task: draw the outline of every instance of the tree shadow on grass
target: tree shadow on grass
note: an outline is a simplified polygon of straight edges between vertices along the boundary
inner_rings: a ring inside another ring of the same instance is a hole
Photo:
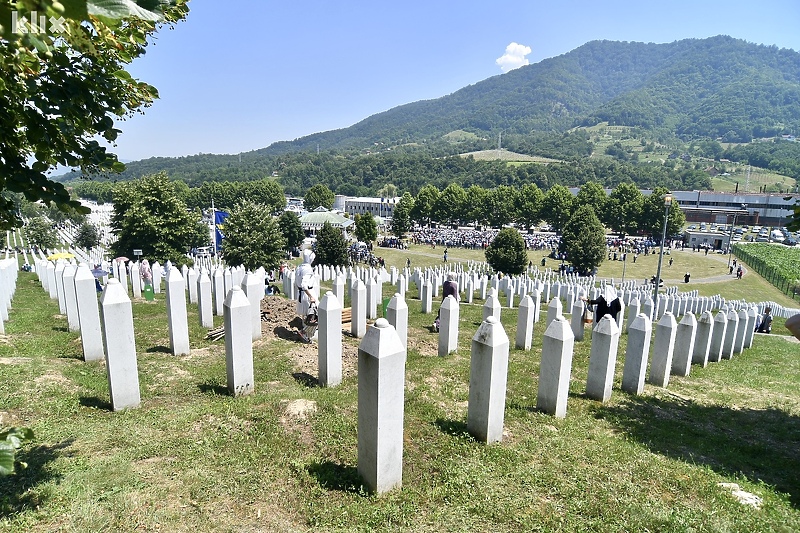
[[[800,436],[800,418],[777,409],[734,409],[717,405],[699,405],[691,401],[637,396],[620,405],[600,408],[596,412],[597,417],[607,420],[654,452],[691,463],[706,465],[723,476],[730,477],[740,474],[753,481],[761,481],[788,495],[793,507],[800,508]]]
[[[473,436],[468,431],[466,422],[459,420],[454,420],[439,418],[433,422],[433,425],[443,432],[452,436],[467,440],[475,440]]]
[[[208,382],[204,383],[198,384],[198,388],[202,393],[216,395],[225,396],[229,395],[228,387]]]
[[[68,448],[75,440],[71,439],[54,445],[24,446],[17,455],[17,460],[28,464],[27,468],[23,469],[18,466],[14,475],[0,477],[0,519],[9,518],[26,511],[34,511],[45,502],[47,491],[35,490],[38,486],[61,477],[47,466],[58,457],[63,449]]]
[[[157,345],[158,346],[153,346],[147,349],[145,353],[163,353],[170,354],[173,352],[172,351],[169,347],[165,346]]]
[[[314,388],[320,386],[319,382],[317,378],[305,372],[297,372],[292,374],[292,376],[295,380],[295,381],[304,386],[310,388]]]
[[[113,409],[111,402],[107,399],[102,398],[93,396],[81,396],[79,399],[80,406],[109,411],[112,411]]]
[[[362,481],[356,467],[348,466],[330,461],[314,462],[306,468],[309,474],[316,478],[321,487],[330,490],[336,490],[345,492],[360,493],[364,492]]]

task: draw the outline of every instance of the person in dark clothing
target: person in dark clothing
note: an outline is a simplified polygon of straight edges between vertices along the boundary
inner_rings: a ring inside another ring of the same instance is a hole
[[[603,293],[597,299],[591,300],[587,300],[584,296],[583,300],[587,302],[590,305],[595,305],[595,324],[597,324],[602,317],[608,314],[616,321],[617,314],[621,311],[621,305],[615,289],[611,285],[606,285]]]
[[[455,280],[457,275],[453,272],[449,272],[447,279],[442,286],[442,301],[443,303],[448,296],[453,296],[458,302],[460,299],[458,285]],[[433,326],[434,331],[438,332],[440,323],[441,305]]]
[[[690,279],[690,273],[688,272],[687,271],[684,277],[684,281],[685,283],[689,283]]]
[[[771,307],[766,307],[758,325],[756,331],[760,333],[770,333],[771,331],[772,318],[771,311]]]

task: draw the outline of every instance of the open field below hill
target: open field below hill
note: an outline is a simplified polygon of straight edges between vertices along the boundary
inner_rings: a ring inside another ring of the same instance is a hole
[[[499,150],[485,150],[460,154],[463,157],[472,156],[474,159],[488,161],[499,160],[511,163],[543,163],[558,162],[559,160],[544,157],[527,155],[513,152],[503,149]]]
[[[782,321],[776,319],[773,335],[757,335],[752,350],[703,368],[694,365],[688,378],[672,377],[667,389],[646,385],[644,395],[634,396],[619,391],[627,337],[622,334],[611,401],[601,404],[584,396],[591,341],[575,343],[567,417],[558,420],[535,409],[542,344],[542,323],[536,324],[532,351],[510,350],[503,442],[488,446],[475,441],[466,431],[471,339],[480,323],[482,301],[462,305],[458,352],[438,358],[436,335],[428,329],[435,315],[422,315],[415,290],[409,290],[409,346],[406,366],[403,489],[377,497],[364,493],[357,475],[357,406],[356,339],[345,336],[345,380],[338,388],[316,386],[316,345],[299,344],[279,327],[262,322],[264,338],[254,343],[255,393],[236,399],[226,393],[224,343],[204,340],[195,305],[188,304],[192,354],[177,357],[170,354],[163,293],[152,304],[138,299],[133,304],[142,407],[111,413],[105,363],[83,363],[78,335],[67,330],[66,320],[32,274],[22,273],[0,348],[0,424],[31,426],[37,437],[20,452],[29,468],[0,481],[0,531],[500,531],[800,531],[800,361],[797,344],[782,337]],[[753,273],[739,282],[727,278],[724,257],[674,251],[673,280],[689,268],[699,280],[681,288],[779,301],[779,293]],[[414,247],[409,250],[375,249],[393,265],[441,265],[441,248]],[[655,274],[655,256],[642,257],[626,267],[626,277],[645,278]],[[762,499],[760,510],[741,503],[721,483],[732,483]],[[450,248],[449,261],[484,260],[482,251]],[[517,311],[504,308],[500,320],[513,342]],[[600,275],[621,275],[621,261],[603,264]],[[267,300],[267,307],[282,308],[290,302]],[[530,253],[537,265],[544,253]],[[385,284],[384,297],[395,291]]]

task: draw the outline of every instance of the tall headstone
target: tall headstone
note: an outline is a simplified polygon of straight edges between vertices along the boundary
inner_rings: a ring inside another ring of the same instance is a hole
[[[422,303],[421,310],[423,314],[428,314],[432,312],[432,308],[433,288],[430,280],[425,279],[422,283],[422,297],[421,295]]]
[[[46,270],[47,288],[50,299],[58,299],[57,290],[55,278],[55,265],[50,261],[47,262]]]
[[[399,337],[404,348],[407,348],[408,313],[408,307],[404,299],[400,293],[396,293],[387,306],[387,314],[386,318],[395,329]]]
[[[320,385],[327,387],[338,386],[342,380],[342,307],[339,300],[333,292],[329,291],[321,299],[318,312],[319,325],[318,362],[319,374],[318,378]]]
[[[566,415],[567,403],[574,344],[574,337],[568,323],[564,317],[560,315],[553,319],[544,334],[542,342],[542,356],[537,397],[537,409],[563,419]]]
[[[251,339],[256,340],[262,338],[261,317],[261,300],[264,295],[264,291],[261,287],[258,274],[251,272],[247,272],[244,277],[241,283],[241,287],[250,304],[250,309]]]
[[[692,363],[700,365],[703,367],[707,366],[711,344],[714,321],[711,311],[704,311],[697,321],[697,329],[694,347],[692,353]]]
[[[581,300],[575,299],[572,305],[570,323],[575,341],[582,341],[584,337],[584,319],[583,315],[584,309],[584,304]]]
[[[173,354],[178,355],[189,354],[190,350],[188,328],[188,322],[185,293],[185,283],[180,271],[178,271],[175,267],[171,267],[166,284],[166,303],[167,319],[170,338],[170,347]]]
[[[727,314],[727,327],[722,349],[722,355],[723,359],[731,359],[734,354],[734,346],[736,337],[738,330],[738,314],[731,307]]]
[[[476,439],[487,443],[498,442],[502,440],[509,351],[509,340],[499,321],[490,315],[479,327],[472,340],[471,353],[470,376],[467,429]]]
[[[81,336],[84,357],[84,361],[98,361],[104,358],[104,349],[97,294],[94,276],[88,266],[82,265],[77,268],[74,278],[74,283]]]
[[[625,330],[627,332],[633,322],[637,317],[640,312],[641,306],[638,298],[632,297],[629,304],[628,309],[628,318]]]
[[[74,280],[76,271],[75,266],[69,264],[64,267],[62,274],[62,282],[64,289],[65,306],[69,331],[80,331],[80,322],[77,304],[77,297],[75,289]]]
[[[542,298],[542,292],[539,290],[534,290],[532,296],[534,307],[534,314],[533,318],[535,324],[539,322],[541,306]]]
[[[197,268],[191,268],[187,270],[188,280],[189,303],[196,304],[198,300],[197,287],[197,280],[199,275]]]
[[[734,354],[742,353],[745,343],[746,332],[748,323],[748,314],[746,309],[741,309],[738,313],[738,326],[734,343]]]
[[[224,303],[224,317],[227,387],[229,392],[234,396],[248,395],[254,391],[254,371],[252,347],[251,304],[240,287],[234,286],[229,292]]]
[[[65,267],[65,264],[63,260],[59,260],[55,267],[55,280],[56,294],[58,301],[60,314],[66,314],[66,304],[64,292],[63,279],[63,271]]]
[[[689,375],[696,340],[697,322],[693,313],[687,311],[677,326],[677,330],[674,350],[671,371],[672,375],[683,376]]]
[[[534,301],[530,296],[526,295],[520,300],[515,341],[515,348],[527,351],[531,349],[532,343],[534,322],[535,306]]]
[[[140,273],[140,266],[138,262],[132,262],[130,268],[130,274],[131,286],[133,293],[134,298],[142,298],[142,281]]]
[[[206,270],[202,269],[197,280],[198,311],[199,320],[202,327],[210,329],[214,327],[213,316],[211,281]]]
[[[162,270],[162,266],[158,262],[154,262],[151,266],[151,269],[153,277],[153,289],[155,294],[160,294],[161,292]],[[221,304],[219,313],[222,317]]]
[[[648,316],[640,312],[629,326],[626,353],[623,371],[622,390],[632,394],[639,394],[643,392],[650,347],[652,323]]]
[[[438,356],[443,357],[452,352],[457,350],[459,315],[459,303],[452,295],[448,295],[444,300],[440,309],[440,327],[438,339]]]
[[[655,340],[653,350],[653,358],[648,381],[652,384],[661,387],[667,387],[671,369],[677,328],[677,324],[673,314],[669,312],[665,312],[656,325]]]
[[[403,432],[406,351],[393,327],[382,317],[369,328],[359,346],[358,353],[358,472],[370,492],[380,494],[402,485]]]
[[[141,400],[140,394],[132,309],[131,302],[125,290],[117,279],[112,279],[107,283],[100,300],[102,312],[101,320],[111,403],[113,411],[138,407]]]
[[[745,333],[745,348],[751,348],[753,342],[755,326],[755,322],[758,314],[755,306],[750,305],[748,309],[748,318],[747,325]]]
[[[224,270],[219,267],[214,270],[212,281],[215,307],[215,314],[218,316],[224,316],[224,304],[226,292],[225,293],[224,274]]]
[[[339,303],[340,307],[344,308],[345,300],[345,283],[346,279],[343,274],[336,274],[332,286],[332,291],[334,295],[337,299]]]
[[[500,305],[496,295],[495,289],[491,288],[485,300],[484,304],[482,308],[482,317],[484,321],[490,316],[495,317],[499,322],[500,318]]]
[[[367,318],[374,321],[377,317],[377,313],[378,285],[372,276],[369,276],[366,282],[366,291],[367,313]]]
[[[604,402],[608,401],[611,395],[616,363],[619,338],[619,331],[616,321],[609,315],[604,315],[593,330],[586,393],[587,397]]]
[[[722,355],[722,350],[727,331],[727,319],[725,310],[720,310],[714,318],[710,348],[708,359],[709,362],[719,362]]]
[[[366,290],[362,282],[357,278],[352,281],[351,298],[351,335],[357,338],[365,337],[366,329]]]
[[[549,329],[549,325],[554,319],[563,314],[562,304],[559,298],[554,296],[550,302],[547,309],[547,314],[545,326],[545,330]],[[574,334],[573,336],[573,343],[574,341]]]

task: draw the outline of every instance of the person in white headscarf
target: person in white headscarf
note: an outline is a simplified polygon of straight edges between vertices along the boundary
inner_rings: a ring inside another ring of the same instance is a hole
[[[153,277],[151,268],[149,263],[147,259],[143,259],[140,268],[140,275],[142,279],[144,286],[152,285],[153,281]]]
[[[309,324],[308,316],[310,311],[316,307],[316,280],[314,276],[312,265],[315,255],[310,249],[305,249],[302,254],[303,262],[295,271],[295,297],[297,301],[296,313],[304,320],[304,325],[299,334],[303,341],[310,343],[316,331],[317,325],[316,323]]]
[[[597,299],[591,300],[583,300],[588,302],[588,304],[596,306],[595,311],[595,325],[599,322],[602,317],[608,314],[615,320],[617,315],[621,309],[621,305],[615,288],[610,284],[605,286],[601,294]]]

